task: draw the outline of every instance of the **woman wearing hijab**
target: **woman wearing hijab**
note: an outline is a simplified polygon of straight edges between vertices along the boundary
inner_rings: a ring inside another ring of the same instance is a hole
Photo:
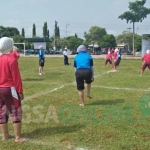
[[[13,49],[13,39],[6,37],[4,37],[0,39],[0,126],[2,133],[2,140],[8,140],[11,136],[9,135],[8,126],[8,122],[9,116],[11,116],[13,124],[14,131],[15,137],[15,142],[21,142],[28,141],[29,139],[21,137],[21,125],[22,115],[21,100],[25,99],[24,98],[22,86],[22,82],[19,69],[17,60],[11,53]]]
[[[44,50],[42,45],[40,45],[39,48],[39,75],[41,75],[46,74],[43,72],[44,68],[45,58],[44,54]]]
[[[141,76],[143,74],[144,70],[148,67],[150,71],[150,50],[148,50],[147,49],[146,54],[143,55],[142,59],[143,63],[141,71]]]
[[[87,50],[85,46],[84,45],[80,45],[77,49],[78,55],[75,56],[74,61],[74,66],[76,69],[75,75],[76,77],[77,88],[80,100],[81,100],[80,106],[84,107],[85,106],[84,99],[84,91],[83,91],[85,87],[84,86],[84,81],[86,82],[87,86],[87,96],[88,98],[92,98],[90,94],[91,86],[92,81],[94,81],[94,76],[93,63],[93,59],[87,52]]]

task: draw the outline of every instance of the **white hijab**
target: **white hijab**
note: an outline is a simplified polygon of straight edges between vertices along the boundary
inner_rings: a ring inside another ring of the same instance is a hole
[[[0,55],[5,54],[9,54],[13,49],[13,39],[8,37],[2,37],[0,40]]]

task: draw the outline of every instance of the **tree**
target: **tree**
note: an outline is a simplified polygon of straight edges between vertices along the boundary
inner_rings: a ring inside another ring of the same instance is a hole
[[[6,27],[0,26],[0,34],[3,38],[4,36],[8,37],[12,37],[16,35],[20,35],[20,34],[17,28],[11,27]]]
[[[60,39],[60,33],[58,25],[57,27],[58,22],[56,20],[55,22],[55,32],[54,30],[55,34],[55,37],[59,37]]]
[[[117,36],[116,37],[116,42],[119,44],[125,44],[126,45],[126,49],[129,51],[133,45],[131,44],[133,44],[132,41],[132,33],[128,31],[123,31],[123,33]],[[137,51],[141,50],[142,40],[142,36],[135,34],[135,46],[134,46]]]
[[[98,43],[99,46],[104,48],[107,47],[116,47],[117,46],[116,41],[114,35],[110,34],[111,35],[107,34],[102,37],[102,38]]]
[[[44,38],[47,37],[47,22],[45,22],[43,28],[43,36]]]
[[[141,1],[136,0],[135,2],[129,2],[129,9],[130,11],[125,12],[118,17],[119,18],[123,20],[124,19],[126,19],[127,23],[129,22],[133,24],[133,55],[135,56],[134,42],[135,34],[135,22],[141,22],[145,19],[143,18],[146,18],[149,13],[150,15],[150,8],[148,8],[144,7],[144,5],[146,2],[146,0],[139,0]]]
[[[25,36],[25,31],[23,27],[22,30],[21,34],[24,38]]]
[[[69,44],[69,47],[68,48],[72,50],[77,49],[78,46],[82,44],[83,40],[83,39],[78,38],[74,36],[69,36],[71,37],[67,37],[67,40]]]
[[[47,30],[47,38],[51,37],[49,35],[49,30]]]
[[[77,34],[75,32],[75,37],[78,38]]]
[[[136,51],[141,51],[142,45],[142,36],[138,35],[135,35],[135,45]]]
[[[33,25],[32,34],[32,38],[36,37],[36,27],[34,23]]]
[[[84,36],[85,38],[88,43],[92,43],[93,45],[93,54],[94,52],[94,44],[99,42],[102,38],[105,34],[106,36],[106,32],[105,28],[103,28],[96,26],[92,26],[87,34],[85,31]]]
[[[116,38],[117,45],[118,44],[125,44],[128,50],[130,50],[132,46],[133,42],[132,44],[132,33],[128,31],[123,31],[122,34],[118,35]]]

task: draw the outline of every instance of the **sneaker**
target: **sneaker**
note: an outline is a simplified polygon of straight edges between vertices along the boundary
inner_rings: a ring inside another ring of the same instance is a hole
[[[42,73],[39,73],[39,75],[42,75]]]

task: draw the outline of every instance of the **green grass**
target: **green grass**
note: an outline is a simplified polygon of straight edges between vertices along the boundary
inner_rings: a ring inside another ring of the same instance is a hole
[[[141,101],[141,97],[145,94],[149,94],[149,83],[150,73],[148,69],[146,69],[143,76],[140,76],[141,62],[140,60],[122,60],[117,72],[107,72],[111,70],[111,65],[104,66],[104,59],[94,59],[95,80],[92,84],[91,94],[94,98],[90,100],[85,97],[86,108],[81,108],[78,106],[79,100],[75,82],[74,69],[72,66],[63,66],[63,58],[46,58],[44,70],[46,74],[42,76],[38,76],[38,58],[32,58],[28,57],[26,58],[20,58],[19,63],[23,84],[25,98],[22,102],[23,112],[22,131],[22,135],[31,139],[28,143],[15,143],[13,138],[0,144],[0,150],[68,150],[66,149],[77,150],[81,148],[85,150],[150,150],[150,131],[149,133],[150,111],[143,119],[144,112],[140,109],[142,104]],[[9,129],[11,134],[13,134],[12,124],[10,119],[9,124]],[[70,59],[71,64],[74,59]]]

